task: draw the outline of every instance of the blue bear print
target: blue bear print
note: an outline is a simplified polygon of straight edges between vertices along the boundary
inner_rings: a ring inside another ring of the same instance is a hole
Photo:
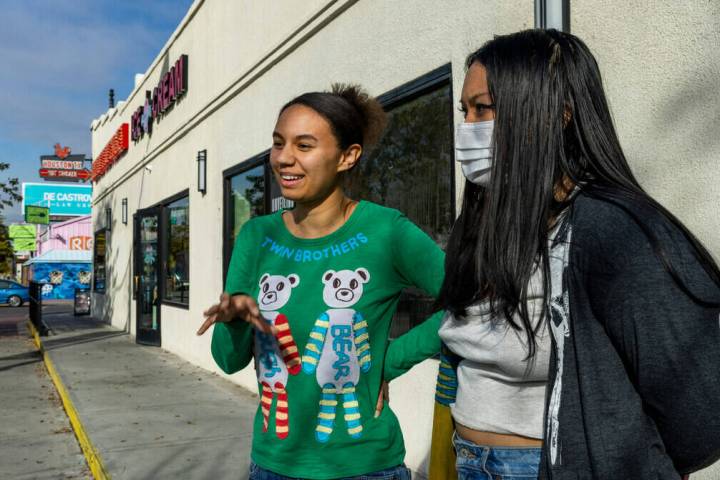
[[[323,274],[322,280],[324,284],[323,297],[325,303],[329,308],[318,317],[312,330],[302,358],[303,371],[308,374],[316,373],[317,380],[322,389],[316,432],[316,439],[321,442],[327,442],[333,430],[337,404],[337,396],[341,395],[343,400],[344,417],[349,435],[354,438],[360,437],[363,430],[359,406],[355,391],[361,372],[367,373],[371,366],[371,355],[367,323],[359,312],[351,308],[362,298],[364,284],[369,282],[370,274],[364,267],[354,270],[328,271]]]

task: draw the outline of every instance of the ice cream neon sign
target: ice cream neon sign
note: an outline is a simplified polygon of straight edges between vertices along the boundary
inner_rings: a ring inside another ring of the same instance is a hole
[[[188,80],[188,55],[181,55],[170,69],[163,75],[155,88],[151,91],[146,91],[144,105],[138,107],[132,115],[131,124],[131,137],[133,141],[139,141],[146,133],[151,135],[153,125],[161,115],[164,115],[187,90]]]

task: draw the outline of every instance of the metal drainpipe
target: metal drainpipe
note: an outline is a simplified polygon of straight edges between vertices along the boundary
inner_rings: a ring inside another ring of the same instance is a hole
[[[549,29],[552,28],[566,32],[570,32],[570,0],[534,0],[535,10],[535,28]]]

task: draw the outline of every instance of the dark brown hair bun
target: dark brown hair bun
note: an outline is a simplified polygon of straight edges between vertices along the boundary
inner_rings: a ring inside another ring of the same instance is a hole
[[[351,84],[335,83],[331,85],[331,93],[340,96],[357,109],[363,118],[363,131],[364,147],[371,147],[377,144],[387,124],[387,116],[382,106],[376,98],[372,97],[357,84]]]
[[[367,151],[378,142],[386,125],[386,114],[377,99],[368,95],[359,85],[353,84],[335,84],[331,85],[331,92],[310,92],[300,95],[284,105],[279,114],[291,106],[298,104],[311,108],[321,115],[328,121],[341,149],[345,149],[351,145],[359,144]]]

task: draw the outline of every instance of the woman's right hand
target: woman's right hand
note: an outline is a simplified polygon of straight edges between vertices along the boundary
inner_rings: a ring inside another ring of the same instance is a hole
[[[196,333],[198,336],[203,334],[208,330],[210,326],[218,322],[229,322],[239,317],[245,321],[251,324],[259,331],[269,334],[274,335],[275,329],[261,316],[257,303],[253,298],[246,295],[238,295],[232,296],[227,293],[223,293],[220,298],[220,303],[213,305],[202,313],[206,318],[204,322]]]

